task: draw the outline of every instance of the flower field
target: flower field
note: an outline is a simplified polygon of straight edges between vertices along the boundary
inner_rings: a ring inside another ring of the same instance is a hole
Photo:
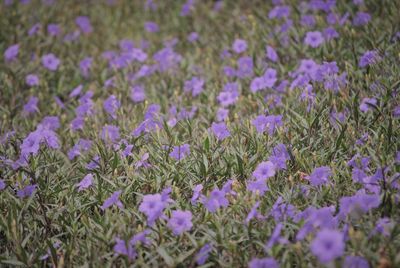
[[[342,267],[347,268],[400,267],[400,2],[391,0],[216,0],[3,0],[0,4],[0,267]]]

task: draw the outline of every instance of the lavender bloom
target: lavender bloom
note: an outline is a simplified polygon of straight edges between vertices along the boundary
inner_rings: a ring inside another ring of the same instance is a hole
[[[115,95],[111,95],[104,101],[103,106],[107,113],[114,119],[116,119],[116,113],[118,109],[121,105],[119,100],[117,99]]]
[[[361,103],[359,107],[361,111],[365,113],[366,112],[370,110],[371,108],[371,106],[376,106],[377,104],[377,100],[374,98],[364,98]]]
[[[140,160],[135,163],[135,168],[143,167],[148,168],[146,167],[150,167],[150,165],[147,160],[148,160],[149,156],[149,154],[148,153],[144,153],[140,159]]]
[[[93,30],[92,25],[91,25],[89,17],[85,16],[80,16],[75,19],[75,22],[83,33],[88,34],[92,32]]]
[[[56,116],[47,116],[45,117],[44,117],[38,126],[38,128],[46,129],[54,131],[58,129],[60,126],[60,122],[58,117]]]
[[[22,189],[18,190],[17,192],[17,196],[22,199],[22,198],[31,197],[35,190],[36,190],[37,186],[36,184],[34,185],[28,185]]]
[[[87,77],[89,76],[89,73],[93,60],[91,57],[87,57],[80,61],[79,66],[82,76]]]
[[[176,211],[172,211],[172,215],[168,222],[168,227],[173,231],[174,235],[179,235],[186,231],[188,231],[193,227],[192,220],[192,214],[190,211],[174,210]]]
[[[268,59],[274,62],[277,62],[279,59],[278,55],[274,48],[270,46],[266,46],[266,55]]]
[[[208,198],[207,198],[203,196],[201,201],[206,208],[212,213],[216,212],[220,207],[226,207],[229,205],[229,201],[226,198],[226,192],[217,188],[214,188],[210,194]]]
[[[345,248],[345,244],[343,238],[343,234],[337,230],[323,229],[317,235],[312,242],[310,247],[312,252],[318,259],[321,263],[326,264],[343,255]]]
[[[276,170],[282,169],[286,169],[286,161],[290,159],[289,154],[287,150],[285,145],[280,143],[273,148],[272,154],[269,158],[269,162],[270,160],[274,165]]]
[[[270,116],[258,115],[251,123],[255,126],[258,133],[263,133],[267,127],[268,129],[268,133],[269,135],[273,135],[277,126],[283,126],[282,117],[282,115],[268,115]]]
[[[80,191],[84,190],[88,188],[92,185],[93,181],[93,176],[92,174],[87,174],[78,184],[77,183],[78,191]]]
[[[33,36],[34,35],[40,30],[41,26],[41,24],[39,23],[34,24],[29,30],[28,33],[29,36]]]
[[[187,40],[192,43],[196,42],[199,38],[199,34],[196,32],[192,32],[188,35]]]
[[[183,159],[190,155],[190,145],[188,144],[182,144],[184,145],[176,146],[175,146],[173,150],[169,155],[171,157],[178,161]]]
[[[73,89],[69,95],[69,98],[73,98],[80,95],[83,88],[83,85],[78,85],[77,87]]]
[[[270,238],[265,246],[265,249],[268,250],[272,248],[276,243],[286,244],[288,242],[287,239],[281,237],[280,235],[283,228],[283,224],[282,223],[278,223],[275,227],[273,233],[272,233]]]
[[[220,108],[217,111],[217,116],[216,114],[217,120],[218,122],[226,120],[229,115],[229,111],[228,109]]]
[[[252,176],[259,180],[266,179],[275,175],[275,167],[273,163],[269,161],[265,162],[261,162],[257,167],[253,173]]]
[[[258,202],[255,203],[248,214],[245,220],[245,224],[248,225],[251,220],[252,219],[258,215],[258,211],[257,210],[260,204],[259,200]]]
[[[148,195],[144,195],[142,202],[139,207],[139,211],[145,214],[147,218],[147,224],[150,226],[154,225],[154,224],[156,220],[164,215],[163,212],[167,205],[167,203],[161,194],[150,194]]]
[[[248,263],[249,268],[267,268],[265,267],[272,268],[279,268],[279,264],[277,263],[275,259],[271,258],[261,258],[263,259],[258,258],[254,258]]]
[[[236,102],[239,95],[239,94],[237,91],[235,92],[224,91],[218,94],[217,99],[222,107],[226,107],[231,105],[235,103]]]
[[[120,255],[124,255],[127,256],[129,260],[133,260],[137,255],[134,245],[133,246],[130,240],[128,244],[126,241],[125,241],[117,237],[118,238],[115,238],[116,243],[113,248],[113,250],[116,254]]]
[[[60,61],[54,54],[50,53],[51,54],[44,55],[42,58],[42,65],[47,69],[51,71],[55,71],[57,70],[60,63]]]
[[[306,35],[305,40],[304,38],[304,43],[314,48],[318,47],[324,42],[324,38],[321,32],[317,31],[313,31],[315,32],[308,32]]]
[[[146,31],[152,33],[157,32],[159,31],[159,27],[157,23],[153,22],[146,22],[144,26]]]
[[[356,13],[356,16],[353,20],[353,25],[356,26],[362,26],[368,24],[368,23],[371,19],[371,15],[370,14],[365,12],[360,11]]]
[[[232,49],[235,53],[239,54],[247,50],[247,42],[245,40],[241,39],[236,39],[233,44],[232,47]]]
[[[0,179],[0,191],[4,190],[6,187],[6,185],[3,179]]]
[[[342,268],[368,268],[370,267],[368,262],[365,258],[358,256],[346,256]]]
[[[23,109],[24,113],[27,114],[35,113],[35,112],[39,111],[37,106],[39,99],[36,97],[32,96],[24,106]]]
[[[193,190],[193,194],[191,199],[191,203],[192,205],[196,205],[197,204],[197,200],[199,199],[201,192],[203,188],[203,185],[199,184],[195,186]]]
[[[28,86],[32,87],[34,86],[38,86],[39,84],[39,77],[37,75],[33,74],[30,74],[26,76],[25,81]]]
[[[251,57],[245,56],[240,58],[239,58],[237,62],[238,68],[237,72],[236,70],[236,75],[240,78],[247,78],[253,76],[253,60]]]
[[[218,123],[213,122],[211,128],[212,131],[218,140],[222,140],[230,136],[230,133],[225,123],[224,122]]]
[[[61,31],[60,26],[57,24],[49,24],[47,27],[47,31],[50,36],[56,36],[60,35]]]
[[[197,264],[200,265],[204,265],[207,260],[209,256],[209,254],[212,250],[212,246],[208,243],[202,247],[196,255],[195,258]]]
[[[6,62],[10,62],[14,60],[15,60],[18,55],[19,51],[19,44],[14,44],[7,48],[4,53],[4,58]]]
[[[374,231],[381,234],[386,237],[390,237],[391,234],[395,226],[395,222],[394,222],[389,218],[386,217],[379,219],[377,223]]]
[[[123,208],[123,204],[122,203],[119,199],[120,196],[122,192],[120,189],[119,191],[115,191],[110,197],[106,199],[101,207],[102,210],[104,210],[114,205],[122,209]]]
[[[290,13],[290,7],[288,6],[281,6],[277,5],[269,12],[268,16],[270,19],[279,18],[285,18],[289,17]]]
[[[109,142],[113,143],[120,139],[119,129],[117,126],[111,125],[107,125],[103,127],[101,134],[101,139],[106,142],[111,141]]]
[[[203,90],[203,87],[205,82],[203,79],[196,77],[194,77],[190,80],[185,81],[184,86],[184,91],[187,92],[191,92],[193,97],[195,97],[199,95]]]
[[[256,179],[247,183],[247,190],[251,191],[254,194],[258,194],[262,196],[263,196],[265,192],[269,190],[269,189],[266,183],[266,179]]]
[[[344,220],[347,216],[351,216],[356,217],[361,214],[365,213],[374,208],[379,207],[380,203],[380,198],[379,194],[371,194],[373,195],[366,194],[363,190],[359,190],[354,196],[350,196],[342,197],[339,202],[340,206],[340,210],[337,218]]]
[[[319,186],[327,183],[330,176],[332,176],[332,172],[330,168],[326,166],[322,166],[322,167],[315,168],[313,172],[308,176],[305,178],[308,179],[313,186]]]
[[[85,152],[89,151],[92,145],[92,141],[91,140],[81,139],[68,151],[68,157],[71,161],[72,160],[76,157],[81,155],[84,151]]]
[[[377,51],[373,50],[369,51],[366,51],[360,58],[358,66],[362,68],[369,66],[376,63],[380,60],[380,57]]]

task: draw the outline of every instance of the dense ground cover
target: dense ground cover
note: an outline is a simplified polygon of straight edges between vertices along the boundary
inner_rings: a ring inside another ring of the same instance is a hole
[[[185,1],[129,0],[102,1],[4,0],[0,9],[0,266],[90,266],[217,267],[400,267],[399,125],[400,111],[400,2],[391,0],[227,1],[189,0]]]

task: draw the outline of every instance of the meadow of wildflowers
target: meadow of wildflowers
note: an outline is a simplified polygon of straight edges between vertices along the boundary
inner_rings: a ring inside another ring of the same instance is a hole
[[[117,0],[3,0],[0,4],[0,267],[43,267],[343,267],[347,268],[400,267],[400,0]]]

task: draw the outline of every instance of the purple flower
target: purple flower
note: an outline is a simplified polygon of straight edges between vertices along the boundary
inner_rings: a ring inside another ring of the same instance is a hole
[[[224,122],[218,123],[213,122],[211,127],[212,131],[218,140],[222,140],[230,136],[230,133],[225,123]]]
[[[39,77],[37,75],[33,74],[30,74],[26,76],[25,81],[28,86],[32,87],[34,86],[38,86],[39,84]]]
[[[370,110],[371,108],[372,107],[377,105],[377,100],[374,98],[363,98],[359,107],[360,109],[360,111],[364,112],[364,113]]]
[[[19,44],[14,44],[7,48],[4,53],[4,57],[5,61],[10,62],[14,60],[18,55],[19,51]]]
[[[199,36],[200,35],[196,32],[191,32],[188,36],[187,38],[189,42],[193,43],[198,40]]]
[[[239,58],[237,62],[238,68],[237,72],[236,70],[236,75],[240,78],[247,78],[253,76],[253,60],[251,57],[245,56],[240,58]]]
[[[29,36],[35,35],[40,29],[41,27],[41,24],[39,23],[34,24],[29,30],[28,33]]]
[[[266,46],[266,55],[268,59],[274,62],[277,62],[279,59],[278,55],[274,48],[270,46]]]
[[[366,67],[370,65],[374,64],[379,61],[380,57],[378,52],[376,50],[372,50],[370,51],[366,51],[360,58],[358,66],[362,68]]]
[[[93,30],[91,25],[90,20],[87,16],[80,16],[75,19],[75,22],[78,26],[82,32],[87,34],[92,32]]]
[[[207,198],[203,196],[201,201],[206,208],[212,213],[216,212],[220,207],[226,207],[229,205],[229,201],[226,198],[226,193],[224,190],[220,190],[216,188],[211,191],[211,192],[208,198]]]
[[[332,172],[330,168],[326,166],[322,166],[322,167],[315,168],[313,172],[308,176],[305,178],[308,179],[313,186],[319,186],[327,183],[330,176],[332,176]]]
[[[345,245],[343,235],[340,231],[327,229],[322,229],[324,230],[319,231],[316,236],[312,242],[310,246],[312,252],[318,259],[321,263],[326,264],[343,255],[345,249]]]
[[[6,185],[3,179],[0,179],[0,191],[4,190],[6,187]]]
[[[31,96],[27,103],[24,105],[23,110],[25,114],[29,114],[34,113],[38,111],[39,111],[37,106],[39,99],[37,97]]]
[[[139,211],[145,214],[147,218],[147,223],[150,227],[151,226],[155,223],[156,220],[164,215],[163,212],[165,208],[167,205],[167,203],[161,194],[149,194],[143,196],[143,199],[139,207]]]
[[[144,101],[146,99],[146,95],[144,91],[144,87],[141,85],[136,85],[138,86],[133,86],[131,89],[131,94],[130,96],[132,101],[135,102],[135,103]]]
[[[55,71],[57,70],[60,63],[60,60],[53,54],[52,53],[42,56],[42,65],[46,68],[51,71]]]
[[[290,7],[288,6],[281,6],[277,5],[269,12],[268,16],[270,19],[277,18],[285,18],[289,17],[290,13]]]
[[[276,170],[282,169],[286,169],[286,161],[290,159],[289,154],[284,144],[280,143],[273,148],[272,154],[269,158],[269,162],[270,160],[274,165]]]
[[[270,116],[258,115],[251,123],[255,126],[258,133],[263,133],[267,127],[269,135],[273,135],[277,126],[283,126],[282,117],[282,115],[268,115]]]
[[[318,47],[324,42],[324,38],[321,32],[317,31],[313,31],[315,32],[307,32],[306,36],[304,40],[304,43],[314,48]]]
[[[260,204],[259,200],[258,202],[255,203],[248,214],[245,220],[245,224],[248,225],[251,220],[252,219],[258,215],[258,211],[257,210]]]
[[[116,243],[113,248],[113,250],[116,254],[120,255],[124,255],[128,257],[129,260],[133,260],[137,255],[137,253],[133,245],[130,240],[128,243],[125,241],[117,237],[118,238],[115,238]]]
[[[101,139],[106,142],[111,141],[109,142],[113,143],[120,139],[119,129],[117,126],[111,125],[105,125],[102,130],[101,135]]]
[[[34,185],[28,185],[24,187],[24,188],[17,191],[17,196],[22,199],[22,198],[31,197],[35,190],[36,190],[37,186],[36,184]]]
[[[342,268],[368,268],[370,267],[368,262],[365,258],[358,256],[346,256]]]
[[[269,189],[266,183],[266,179],[256,179],[247,183],[247,190],[251,191],[254,194],[264,195],[265,192],[269,190]]]
[[[171,157],[178,161],[185,158],[185,157],[189,156],[190,152],[190,145],[188,144],[182,144],[184,145],[176,146],[175,146],[173,150],[169,155]]]
[[[385,218],[380,218],[377,223],[374,231],[381,234],[386,237],[390,237],[391,234],[393,229],[394,229],[396,223],[391,220],[390,218],[384,217]]]
[[[57,24],[49,24],[47,27],[47,31],[50,36],[56,36],[60,35],[61,31],[59,25]]]
[[[197,200],[199,199],[201,192],[203,188],[203,185],[201,184],[199,184],[195,186],[193,190],[193,194],[191,200],[191,204],[193,205],[197,204]]]
[[[209,256],[209,254],[212,250],[212,246],[208,243],[206,243],[199,251],[196,255],[195,258],[197,264],[200,265],[204,265],[207,260]]]
[[[78,85],[77,87],[73,89],[69,95],[69,98],[73,98],[80,95],[83,88],[83,85]]]
[[[283,228],[283,224],[282,223],[278,223],[275,227],[272,234],[270,238],[265,246],[265,249],[268,250],[272,248],[276,243],[286,244],[288,242],[287,239],[281,237],[281,232]]]
[[[248,263],[249,268],[279,268],[279,265],[275,259],[271,258],[261,258],[263,259],[258,258],[254,258]]]
[[[236,39],[233,44],[232,47],[233,51],[238,54],[242,53],[242,52],[246,51],[247,47],[247,42],[245,40],[241,39]]]
[[[266,162],[262,162],[260,163],[252,174],[253,177],[259,180],[268,179],[266,178],[273,177],[275,174],[275,166],[272,162],[268,161]]]
[[[365,213],[374,208],[379,207],[380,203],[380,198],[379,194],[366,194],[364,190],[359,190],[355,195],[342,197],[339,202],[340,206],[338,217],[343,220],[348,216],[356,217],[361,214]]]
[[[159,27],[157,23],[153,22],[146,22],[144,26],[146,31],[152,33],[157,32],[159,31]]]
[[[353,25],[356,26],[362,26],[366,24],[371,20],[371,16],[370,14],[365,12],[360,11],[356,13],[356,17],[353,20]]]
[[[198,77],[194,77],[190,80],[185,81],[184,86],[184,92],[191,92],[193,97],[195,97],[199,95],[203,90],[204,85],[205,81],[202,79]]]
[[[217,116],[216,114],[217,120],[218,122],[226,120],[226,119],[229,115],[229,111],[228,109],[220,108],[217,111]]]
[[[80,61],[79,65],[80,71],[82,75],[82,76],[87,77],[89,76],[89,73],[93,60],[91,57],[87,57]]]
[[[122,192],[120,189],[119,191],[115,191],[110,197],[106,199],[101,207],[102,210],[104,210],[114,205],[122,209],[123,208],[123,204],[122,203],[119,199],[120,196]]]
[[[116,113],[121,104],[120,103],[120,102],[116,97],[115,95],[111,95],[104,101],[103,106],[107,113],[114,119],[116,119]]]
[[[239,95],[240,94],[236,91],[231,91],[233,92],[227,91],[223,91],[222,93],[221,91],[217,97],[217,99],[218,101],[222,107],[226,107],[231,105],[235,103],[236,102]]]
[[[92,145],[92,141],[91,140],[81,139],[68,151],[68,158],[71,160],[85,152],[89,151]]]
[[[174,235],[179,235],[186,231],[189,231],[193,226],[191,219],[192,221],[192,214],[190,211],[174,210],[176,211],[172,211],[172,215],[168,222],[168,227],[173,231]]]
[[[89,173],[90,174],[88,174],[77,184],[78,190],[79,191],[80,191],[84,190],[88,188],[92,185],[93,181],[93,175]]]

